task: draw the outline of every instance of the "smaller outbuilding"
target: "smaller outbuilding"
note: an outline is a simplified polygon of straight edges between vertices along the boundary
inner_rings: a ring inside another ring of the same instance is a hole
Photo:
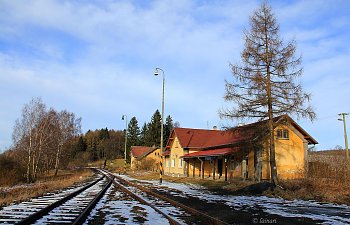
[[[147,170],[158,171],[159,167],[159,159],[160,149],[157,147],[137,146],[131,146],[131,169],[138,170]]]

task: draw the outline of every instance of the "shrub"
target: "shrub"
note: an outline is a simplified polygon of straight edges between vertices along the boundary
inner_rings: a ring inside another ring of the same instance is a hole
[[[158,166],[158,164],[155,159],[151,158],[150,159],[144,158],[146,159],[142,159],[139,164],[138,168],[141,170],[150,170],[154,171],[157,170]]]
[[[25,182],[25,168],[24,168],[14,159],[4,154],[0,154],[0,185],[3,186],[10,186],[21,182]]]
[[[73,160],[68,164],[68,168],[81,167],[87,166],[89,161],[90,157],[91,154],[88,152],[80,152],[78,153],[77,153]]]
[[[309,159],[307,178],[316,178],[331,179],[335,181],[341,182],[349,180],[348,178],[350,174],[350,167],[349,163],[346,159],[345,154],[339,155],[332,152],[327,153],[325,150],[325,152],[317,153],[310,154]]]

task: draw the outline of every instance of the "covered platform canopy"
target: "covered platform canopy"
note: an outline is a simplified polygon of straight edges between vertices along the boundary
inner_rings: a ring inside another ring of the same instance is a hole
[[[227,148],[212,149],[208,150],[204,150],[187,154],[186,154],[181,157],[185,159],[201,157],[218,156],[223,156],[230,155],[230,154],[238,152],[239,150],[238,148],[234,148],[226,147]]]

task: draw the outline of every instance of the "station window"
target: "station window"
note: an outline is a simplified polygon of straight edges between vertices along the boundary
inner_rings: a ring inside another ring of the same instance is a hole
[[[234,168],[234,159],[232,159],[231,158],[230,163],[229,165],[231,166],[229,166],[230,170],[234,170],[235,166]]]
[[[241,164],[238,160],[235,165],[235,170],[237,171],[241,170],[240,169]]]
[[[167,162],[167,167],[170,167],[170,159],[168,159]]]
[[[175,167],[175,159],[172,159],[171,162],[171,167]]]
[[[183,167],[183,159],[179,159],[179,163],[178,167],[181,168]]]
[[[280,139],[289,139],[289,133],[287,129],[278,129],[277,132],[277,138]]]

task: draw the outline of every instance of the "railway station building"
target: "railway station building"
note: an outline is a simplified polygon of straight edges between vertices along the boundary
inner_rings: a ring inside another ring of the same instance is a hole
[[[270,179],[270,161],[267,137],[266,121],[259,122],[240,126],[230,130],[216,130],[184,128],[176,128],[172,131],[163,155],[164,173],[169,175],[218,179],[225,179],[225,180],[237,178],[242,179]],[[318,142],[313,138],[292,119],[288,115],[285,115],[274,118],[275,150],[275,155],[278,175],[280,179],[286,179],[303,178],[307,169],[308,145],[314,145]]]

